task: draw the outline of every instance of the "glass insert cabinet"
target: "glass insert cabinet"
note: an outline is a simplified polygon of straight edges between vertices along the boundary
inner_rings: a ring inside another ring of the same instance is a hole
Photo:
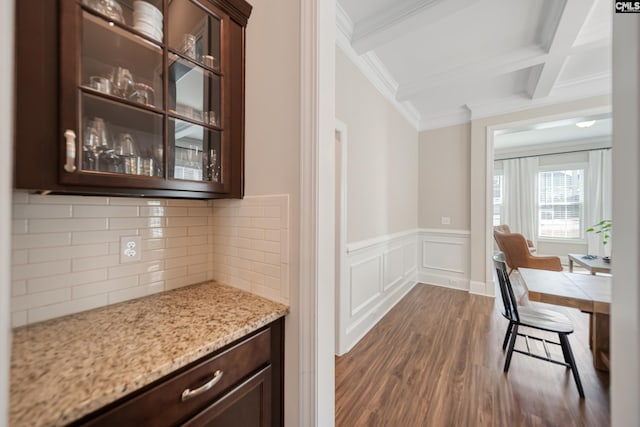
[[[251,6],[242,0],[42,0],[16,2],[16,38],[17,90],[15,154],[15,187],[47,192],[204,198],[242,197],[244,168],[244,33]]]

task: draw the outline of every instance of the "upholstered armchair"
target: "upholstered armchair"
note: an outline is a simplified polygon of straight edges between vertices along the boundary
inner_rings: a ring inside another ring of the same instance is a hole
[[[563,269],[559,257],[553,256],[538,256],[532,255],[528,248],[527,242],[523,235],[516,233],[507,234],[494,230],[494,237],[499,248],[504,255],[507,263],[510,269],[509,274],[515,269],[520,267],[547,270],[556,271],[562,271]]]
[[[494,231],[500,232],[506,234],[511,234],[511,232],[510,227],[506,224],[500,224],[502,225],[494,226]],[[527,239],[526,238],[527,245],[531,253],[535,253],[537,251],[536,250],[535,246],[531,240]]]

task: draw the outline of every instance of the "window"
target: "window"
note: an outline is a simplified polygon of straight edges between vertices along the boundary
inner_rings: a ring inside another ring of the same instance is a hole
[[[504,176],[502,173],[498,173],[493,176],[493,225],[496,226],[501,224],[502,211],[503,207]]]
[[[542,171],[538,173],[538,237],[543,238],[583,239],[584,199],[584,169],[568,169],[565,170]]]

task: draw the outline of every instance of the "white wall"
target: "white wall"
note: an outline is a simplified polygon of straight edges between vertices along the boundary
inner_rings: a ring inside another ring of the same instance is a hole
[[[346,240],[349,244],[343,259],[346,265],[337,290],[337,303],[336,352],[341,355],[349,350],[415,285],[417,277],[417,256],[418,132],[375,87],[339,47],[336,51],[336,85],[335,94],[336,116],[347,128],[346,199]]]
[[[336,49],[336,117],[346,124],[348,130],[347,203],[347,241],[351,243],[416,228],[417,224],[418,162],[418,132],[376,89],[340,49]]]
[[[613,245],[613,294],[611,316],[611,390],[612,422],[613,427],[640,425],[640,407],[637,400],[640,395],[640,283],[639,245],[640,227],[640,175],[639,171],[640,157],[640,123],[638,119],[640,111],[640,23],[635,14],[614,14],[613,29],[613,109],[614,117],[613,140],[613,219],[616,235]]]
[[[419,208],[419,215],[418,220],[420,228],[469,230],[470,218],[469,200],[470,194],[469,168],[470,162],[470,123],[425,131],[419,133],[419,190],[418,194]],[[442,224],[441,217],[450,217],[450,225]]]
[[[0,5],[0,77],[0,122],[0,426],[6,426],[8,422],[9,382],[9,372],[11,348],[11,334],[9,302],[10,298],[10,259],[11,243],[10,234],[12,179],[12,144],[13,122],[13,63],[13,19],[14,1],[2,1]]]

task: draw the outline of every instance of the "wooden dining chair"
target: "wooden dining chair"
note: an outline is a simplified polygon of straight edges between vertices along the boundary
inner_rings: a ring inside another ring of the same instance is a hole
[[[502,314],[509,322],[503,343],[503,351],[508,348],[505,361],[504,372],[508,372],[513,354],[515,352],[564,366],[571,370],[581,399],[585,397],[575,360],[568,337],[573,331],[573,326],[569,318],[562,314],[554,311],[526,306],[518,306],[508,273],[504,255],[500,253],[493,257],[494,264],[498,279],[504,310]],[[523,334],[518,332],[520,326],[558,334],[559,342],[548,341],[544,338]],[[557,345],[561,347],[565,362],[552,358],[547,344]],[[546,355],[541,355],[531,352],[530,340],[541,342]],[[518,337],[525,338],[526,351],[515,349],[515,344]]]

